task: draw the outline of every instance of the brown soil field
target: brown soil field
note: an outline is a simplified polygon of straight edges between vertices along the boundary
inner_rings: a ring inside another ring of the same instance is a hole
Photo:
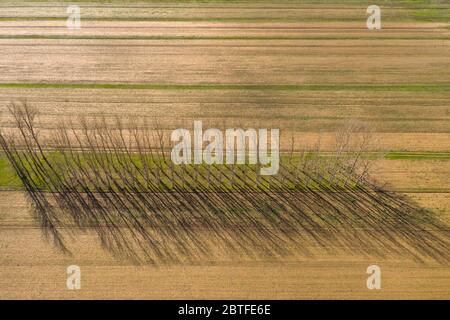
[[[5,48],[0,55],[3,65],[0,82],[27,82],[74,83],[83,82],[112,83],[116,82],[135,83],[172,83],[193,84],[197,83],[236,84],[347,84],[350,76],[353,84],[383,84],[387,83],[404,84],[444,84],[449,75],[445,72],[449,65],[446,53],[450,40],[434,40],[434,49],[422,54],[410,54],[411,49],[407,47],[387,48],[383,53],[373,54],[371,45],[367,45],[364,50],[355,51],[352,45],[365,45],[358,40],[350,40],[351,46],[336,49],[331,44],[309,50],[308,46],[317,45],[319,39],[307,40],[307,36],[316,36],[310,31],[299,30],[303,47],[298,48],[256,47],[200,47],[185,45],[178,47],[145,47],[112,46],[114,40],[100,39],[95,43],[105,45],[103,48],[79,45],[72,47],[66,45],[58,47],[35,44],[31,47],[21,45],[22,39],[14,39],[3,40]],[[221,28],[212,35],[202,29],[189,31],[193,34],[168,36],[187,36],[211,37],[224,34]],[[25,30],[19,32],[2,28],[2,32],[15,37],[26,34]],[[270,37],[280,37],[279,34],[272,36],[262,29],[263,37],[270,39],[268,46],[278,43]],[[44,36],[47,29],[32,28]],[[93,31],[87,30],[88,35],[94,38],[99,36]],[[367,31],[360,31],[364,42],[371,37],[364,37]],[[168,31],[164,29],[161,34],[153,35],[156,37],[165,36]],[[325,34],[320,36],[335,38],[335,33]],[[227,40],[227,46],[238,44],[233,40]],[[427,43],[432,36],[425,34],[423,38]],[[296,45],[297,39],[289,40],[289,45]],[[386,39],[395,40],[395,36],[387,34]],[[122,36],[131,38],[139,35],[132,34]],[[208,44],[219,44],[213,38]],[[243,34],[235,34],[230,37],[243,37]],[[256,37],[245,32],[245,37]],[[418,35],[413,33],[409,36],[413,39]],[[377,40],[379,44],[384,45],[384,40]],[[115,33],[116,29],[108,29],[110,33]],[[195,44],[198,40],[192,39],[190,43]],[[98,34],[105,34],[99,29]],[[145,40],[145,44],[153,42]]]
[[[177,127],[192,128],[192,119],[204,120],[205,126],[213,127],[226,125],[230,127],[281,127],[281,149],[289,149],[292,135],[296,138],[297,143],[296,148],[314,145],[320,140],[322,150],[332,150],[336,130],[350,122],[355,121],[362,123],[375,132],[373,151],[450,151],[450,136],[448,129],[450,106],[448,93],[435,93],[385,92],[381,93],[365,92],[274,92],[236,90],[215,90],[213,95],[210,90],[141,90],[123,89],[119,90],[103,89],[16,89],[6,88],[0,90],[0,123],[3,128],[13,127],[7,108],[11,101],[19,101],[24,99],[39,110],[40,114],[38,124],[43,136],[51,136],[51,132],[59,125],[58,119],[67,119],[80,116],[90,117],[106,117],[112,121],[118,116],[134,116],[139,114],[139,118],[146,117],[151,121],[157,117],[163,128],[170,130]],[[170,114],[166,113],[167,107],[171,110]]]
[[[79,117],[138,118],[158,119],[166,132],[181,127],[191,128],[193,119],[203,120],[208,127],[281,128],[281,150],[289,150],[291,136],[295,137],[297,150],[311,148],[320,141],[321,151],[333,151],[335,131],[351,122],[362,123],[373,132],[374,142],[369,151],[379,153],[373,160],[372,177],[380,184],[405,195],[414,203],[433,212],[440,220],[450,224],[450,160],[410,159],[383,159],[383,152],[450,152],[450,30],[448,5],[436,10],[396,4],[382,6],[382,30],[366,30],[366,6],[341,3],[302,4],[241,4],[219,3],[208,4],[158,3],[136,4],[82,4],[81,30],[66,29],[66,4],[11,1],[0,6],[0,130],[15,130],[7,108],[11,101],[25,100],[39,111],[38,128],[44,139],[50,139],[62,121]],[[137,265],[112,257],[102,246],[92,230],[74,230],[70,245],[73,255],[64,255],[45,239],[23,191],[0,190],[0,299],[90,299],[94,298],[205,299],[448,299],[450,295],[450,267],[433,261],[417,262],[386,253],[384,258],[352,254],[337,244],[324,248],[309,248],[315,253],[310,257],[296,255],[279,260],[232,255],[217,249],[210,260],[190,261],[183,264]],[[82,290],[66,289],[66,267],[72,264],[80,265],[82,272]],[[382,290],[368,290],[366,268],[374,263],[382,268]],[[208,239],[208,230],[200,230],[201,236]]]
[[[393,257],[385,260],[341,253],[339,248],[316,249],[314,258],[294,257],[281,261],[248,259],[244,256],[230,256],[218,251],[214,260],[176,265],[170,264],[155,266],[138,266],[118,261],[101,249],[97,239],[88,231],[77,235],[70,245],[74,256],[66,256],[59,253],[43,238],[40,229],[34,224],[22,193],[12,192],[2,192],[0,214],[7,219],[1,221],[0,232],[2,255],[0,259],[0,279],[2,298],[13,299],[21,298],[32,299],[83,299],[87,298],[116,299],[122,298],[165,299],[381,299],[448,298],[450,283],[450,271],[447,267],[430,262],[423,264]],[[65,285],[65,267],[76,262],[82,269],[82,290],[68,291]],[[365,283],[367,265],[376,264],[382,268],[382,291],[367,290]],[[434,195],[424,194],[423,204]],[[449,199],[440,202],[448,208]]]

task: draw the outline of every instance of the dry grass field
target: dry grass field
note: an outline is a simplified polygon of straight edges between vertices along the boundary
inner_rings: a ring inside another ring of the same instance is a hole
[[[9,102],[25,100],[39,111],[38,128],[44,140],[51,138],[62,121],[83,116],[127,119],[133,117],[158,119],[165,131],[192,125],[193,120],[203,120],[205,126],[281,128],[281,150],[289,151],[291,138],[295,137],[295,149],[313,148],[317,143],[325,154],[333,149],[335,132],[350,122],[362,124],[373,132],[373,143],[365,155],[374,164],[371,176],[377,183],[406,196],[413,203],[430,210],[441,221],[450,223],[450,1],[381,1],[382,30],[366,30],[367,1],[323,1],[319,0],[291,1],[189,2],[119,1],[81,2],[81,29],[66,29],[67,3],[7,0],[0,3],[0,129],[14,130],[13,118],[7,112]],[[450,263],[420,262],[387,252],[384,257],[356,254],[338,243],[310,249],[312,256],[294,255],[282,259],[256,258],[224,252],[217,243],[211,259],[178,264],[138,265],[115,258],[102,248],[94,232],[75,230],[69,246],[74,255],[64,255],[45,239],[23,191],[4,155],[0,152],[0,299],[78,299],[87,298],[214,299],[450,299]],[[80,265],[82,272],[82,290],[68,290],[66,286],[66,267],[72,264]],[[382,290],[368,290],[366,268],[374,263],[382,269]],[[199,230],[203,238],[208,239],[208,230]]]

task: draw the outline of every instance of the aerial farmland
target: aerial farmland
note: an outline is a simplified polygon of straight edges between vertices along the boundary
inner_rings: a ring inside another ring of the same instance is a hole
[[[56,2],[7,0],[0,3],[0,129],[2,136],[0,154],[0,299],[112,299],[121,298],[170,299],[448,299],[450,292],[450,220],[450,3],[446,1],[380,1],[381,29],[368,29],[368,2],[360,0],[224,1],[84,1]],[[195,120],[207,128],[279,128],[280,176],[263,179],[253,173],[254,166],[231,168],[184,165],[180,169],[166,163],[171,131],[181,128],[192,130]],[[126,229],[143,228],[121,217],[121,212],[142,210],[153,218],[138,235]],[[370,291],[366,285],[367,268],[374,264],[382,269],[382,289]],[[79,265],[82,272],[82,290],[67,290],[67,266]],[[80,26],[70,27],[71,5],[79,6]],[[78,221],[74,208],[81,203],[87,218]],[[111,209],[108,198],[120,204]],[[359,198],[357,190],[364,190],[364,199]],[[125,239],[134,238],[128,248]],[[352,198],[337,196],[350,193]]]

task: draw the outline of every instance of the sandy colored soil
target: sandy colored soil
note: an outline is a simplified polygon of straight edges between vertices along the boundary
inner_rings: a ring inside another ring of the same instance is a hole
[[[13,127],[12,119],[7,112],[7,107],[11,101],[25,100],[41,112],[37,122],[43,136],[52,136],[52,130],[56,129],[62,119],[67,120],[84,116],[88,118],[105,117],[112,123],[118,115],[122,119],[138,115],[141,120],[144,116],[151,122],[156,118],[164,128],[171,132],[175,128],[192,128],[194,119],[204,121],[204,127],[232,127],[281,128],[281,149],[289,149],[292,133],[296,139],[296,148],[311,147],[319,141],[323,150],[332,150],[335,137],[335,131],[351,122],[357,122],[374,131],[372,150],[387,151],[391,150],[412,151],[450,151],[449,114],[449,94],[444,92],[310,92],[302,92],[226,90],[142,90],[122,89],[118,90],[104,89],[24,89],[0,88],[0,123],[3,128]]]
[[[0,225],[0,239],[2,254],[0,258],[0,278],[1,298],[62,298],[69,299],[92,298],[213,299],[288,299],[314,298],[333,299],[421,298],[447,299],[450,292],[450,270],[446,267],[430,262],[422,264],[413,261],[391,258],[387,260],[354,255],[338,254],[339,248],[328,247],[328,253],[318,249],[314,258],[294,257],[280,261],[266,260],[252,261],[245,257],[221,255],[215,260],[176,265],[136,266],[113,258],[101,248],[97,240],[90,232],[79,233],[71,243],[72,257],[61,254],[42,237],[42,233],[31,218],[22,193],[2,192],[0,212],[3,219]],[[82,269],[82,291],[70,291],[66,289],[66,267],[75,263]],[[366,267],[377,263],[382,269],[382,291],[371,291],[366,288]],[[424,202],[431,196],[426,194]]]
[[[425,161],[419,160],[415,161],[393,160],[379,160],[374,161],[373,176],[376,180],[382,183],[386,183],[387,186],[393,189],[405,191],[409,189],[417,191],[418,190],[424,190],[436,188],[445,192],[450,190],[450,166],[449,161]]]
[[[9,39],[8,48],[0,53],[4,68],[0,78],[0,82],[74,82],[185,83],[218,83],[295,84],[316,83],[325,84],[354,83],[384,84],[386,83],[409,84],[445,83],[449,76],[445,71],[449,66],[446,46],[450,40],[434,40],[435,47],[432,52],[411,55],[411,48],[400,47],[395,49],[389,48],[382,53],[374,54],[369,43],[364,50],[354,51],[353,45],[365,45],[357,38],[370,39],[363,30],[360,35],[351,33],[357,39],[350,41],[351,45],[345,49],[327,45],[312,50],[303,48],[284,48],[194,47],[186,46],[165,48],[144,46],[144,47],[111,46],[115,40],[98,40],[97,44],[110,45],[104,48],[81,46],[55,48],[36,44],[32,47],[21,46],[23,39]],[[187,29],[182,33],[167,36],[190,36],[194,35],[202,37],[223,36],[223,29],[211,32]],[[297,35],[301,38],[313,37],[313,40],[303,41],[303,46],[317,45],[314,32],[299,30]],[[26,30],[22,29],[16,31],[0,28],[0,35],[20,35],[27,34]],[[104,35],[104,32],[81,29],[80,33],[84,33],[95,38],[99,34]],[[280,37],[280,33],[273,35],[267,34],[267,30],[261,30],[261,36],[271,39]],[[164,35],[172,29],[162,29],[161,33],[154,33],[155,38]],[[59,27],[52,34],[68,33],[67,29]],[[335,33],[319,33],[326,38],[336,38]],[[231,36],[238,37],[247,36],[248,30],[243,34],[237,34],[233,29]],[[39,31],[38,35],[46,35],[47,29],[31,28]],[[108,29],[110,33],[119,36],[139,36],[134,34],[130,35],[117,35],[114,29]],[[423,40],[433,39],[433,35],[423,34]],[[380,33],[388,41],[396,38]],[[144,44],[151,44],[153,40],[143,40]],[[213,39],[208,42],[213,45],[218,42]],[[410,39],[414,39],[418,36],[413,32]],[[289,45],[295,45],[297,41],[291,40]],[[227,45],[233,44],[233,40],[228,40]],[[192,45],[198,40],[189,40]],[[142,33],[149,35],[146,28]],[[378,40],[381,45],[384,40]]]
[[[193,119],[205,121],[205,126],[281,128],[281,150],[289,149],[291,135],[296,138],[296,148],[312,147],[320,140],[321,150],[332,150],[336,130],[351,121],[363,123],[372,130],[376,141],[369,151],[450,151],[450,96],[449,23],[441,19],[420,19],[420,14],[436,17],[439,13],[398,6],[383,9],[383,30],[371,32],[366,30],[366,8],[361,5],[301,5],[153,4],[146,6],[82,6],[82,30],[66,30],[65,25],[66,9],[64,5],[34,3],[21,6],[0,6],[0,129],[9,130],[14,126],[6,108],[10,102],[25,99],[39,110],[38,126],[43,137],[50,138],[62,120],[83,116],[87,117],[126,118],[134,116],[158,119],[167,131],[182,127],[191,128]],[[312,257],[294,256],[280,260],[265,259],[257,260],[216,252],[214,259],[178,264],[136,266],[129,262],[116,259],[103,249],[91,229],[84,232],[73,230],[75,237],[69,244],[74,256],[64,255],[45,239],[22,192],[0,191],[0,299],[57,298],[251,299],[339,299],[414,298],[448,299],[450,295],[450,267],[430,261],[424,263],[391,256],[382,259],[345,253],[336,245],[315,249]],[[450,224],[450,161],[376,159],[373,164],[373,177],[381,184],[405,194],[415,203],[434,212],[441,220]],[[334,85],[334,90],[203,89],[184,89],[170,88],[174,84],[199,85],[247,84],[270,85]],[[166,89],[100,89],[58,88],[59,84],[76,83],[107,84],[167,84]],[[82,272],[82,291],[69,291],[66,287],[66,267],[72,264],[80,265]],[[382,268],[382,290],[368,290],[366,268],[374,263]],[[34,84],[50,83],[50,88],[10,87],[6,83]],[[406,88],[376,91],[369,89],[373,85],[402,85]],[[439,90],[414,90],[411,85],[438,86]],[[363,90],[350,87],[359,85],[369,86]]]

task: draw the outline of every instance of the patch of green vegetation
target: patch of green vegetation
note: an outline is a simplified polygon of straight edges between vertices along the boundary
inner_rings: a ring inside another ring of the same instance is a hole
[[[410,15],[413,19],[422,21],[439,22],[450,22],[450,9],[440,8],[423,8],[425,9],[416,10],[412,11]]]
[[[0,188],[15,189],[20,189],[22,186],[20,179],[15,172],[14,169],[11,164],[8,160],[5,155],[0,155]]]
[[[450,160],[450,153],[442,152],[443,153],[427,152],[390,152],[385,154],[384,158],[386,159],[393,160]]]
[[[110,16],[95,17],[83,16],[83,21],[138,22],[195,22],[250,23],[268,23],[272,22],[287,23],[312,22],[357,22],[362,20],[365,16],[359,17],[276,17],[191,17],[156,17],[134,16],[122,16],[118,17]],[[384,17],[383,22],[400,22],[423,21],[432,22],[446,21],[449,19],[445,17],[441,17],[435,18],[426,16],[425,18],[416,17],[407,12],[394,16],[388,16]],[[68,17],[64,16],[0,16],[0,21],[66,21]]]
[[[394,189],[394,191],[404,193],[443,193],[445,194],[450,193],[450,191],[449,189],[441,188],[403,188],[399,189]]]
[[[319,84],[310,84],[306,85],[296,84],[204,84],[167,84],[145,83],[0,83],[0,88],[46,89],[137,89],[160,90],[246,90],[269,91],[395,91],[418,92],[450,92],[450,84],[359,84],[341,84],[337,85]]]

